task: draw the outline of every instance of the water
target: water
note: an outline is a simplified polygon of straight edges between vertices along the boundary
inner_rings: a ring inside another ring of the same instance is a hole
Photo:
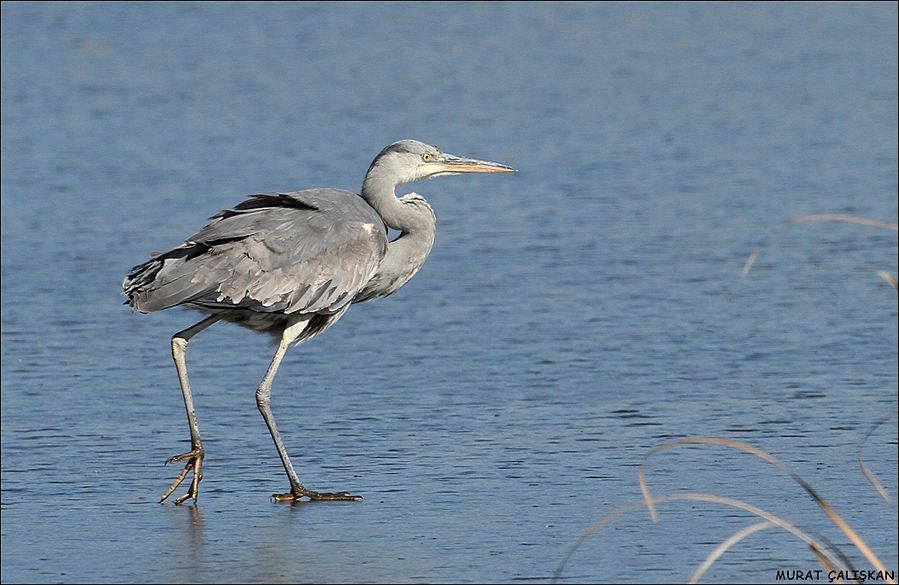
[[[713,435],[742,440],[774,453],[818,489],[895,570],[896,509],[881,502],[855,466],[860,444],[871,423],[897,407],[897,301],[876,270],[897,271],[896,233],[832,222],[795,226],[770,240],[746,281],[739,278],[741,263],[772,226],[800,214],[841,213],[897,221],[897,9],[895,4],[766,5],[414,4],[2,4],[2,580],[6,582],[547,582],[571,546],[600,517],[639,498],[636,467],[651,448],[680,436]],[[288,486],[252,395],[273,351],[267,339],[227,324],[194,338],[188,357],[207,458],[198,506],[155,503],[178,470],[161,463],[187,447],[188,433],[167,342],[197,316],[176,310],[140,317],[119,304],[122,275],[152,252],[177,244],[215,212],[251,193],[322,186],[357,189],[371,158],[386,144],[407,136],[439,144],[449,152],[505,162],[522,170],[514,176],[457,177],[414,185],[438,211],[437,246],[421,273],[397,295],[354,308],[326,335],[289,353],[275,383],[272,405],[301,476],[310,488],[360,492],[363,503],[280,505],[267,496]],[[715,544],[754,520],[715,505],[671,503],[654,525],[645,513],[628,514],[580,548],[562,574],[565,582],[684,580]],[[658,454],[646,467],[655,494],[704,491],[746,499],[840,545],[847,541],[789,478],[747,455],[709,447]],[[732,582],[774,581],[777,569],[818,569],[806,547],[785,533],[770,530],[749,537],[724,556],[707,578]],[[868,440],[863,456],[894,498],[898,490],[895,418]]]

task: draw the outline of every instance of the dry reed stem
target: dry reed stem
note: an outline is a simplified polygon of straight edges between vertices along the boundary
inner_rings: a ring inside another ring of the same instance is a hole
[[[819,562],[829,576],[834,569],[825,555],[818,549],[810,544],[810,548],[817,558]],[[841,584],[845,582],[840,578],[835,578],[834,582]]]
[[[637,511],[647,506],[645,500],[641,500],[636,503],[628,506],[621,507],[602,517],[593,524],[570,549],[561,562],[554,575],[552,580],[553,584],[557,581],[568,562],[575,552],[589,539],[603,528],[617,520],[618,518],[627,513]]]
[[[895,290],[899,290],[899,283],[896,278],[892,274],[885,270],[880,270],[877,274],[885,281]]]
[[[838,566],[845,570],[849,570],[846,564],[835,555],[846,557],[834,546],[836,554],[831,552],[811,536],[787,521],[769,512],[742,501],[726,497],[702,493],[685,493],[674,495],[651,497],[653,504],[674,501],[700,501],[719,504],[746,511],[763,519],[769,523],[779,527],[791,533],[828,559],[832,566]],[[603,528],[616,520],[626,513],[638,510],[649,505],[646,499],[634,504],[619,508],[599,519],[573,546],[562,560],[553,577],[552,583],[557,581],[572,556],[586,541]]]
[[[792,225],[811,222],[828,221],[832,221],[856,224],[894,231],[899,231],[899,224],[879,221],[846,214],[813,214],[802,216],[791,219],[787,223]]]
[[[692,584],[697,583],[702,576],[717,560],[721,556],[730,548],[746,537],[756,532],[774,527],[776,525],[766,520],[742,528],[717,546],[694,571],[689,580],[688,583]]]
[[[812,498],[825,513],[843,532],[868,561],[874,569],[886,572],[886,568],[877,556],[839,514],[804,480],[788,467],[773,456],[762,450],[742,442],[729,439],[713,437],[693,437],[672,441],[659,446],[653,449],[647,454],[646,459],[656,453],[687,445],[718,445],[742,451],[751,454],[776,466],[796,481]],[[645,479],[645,475],[642,471],[645,461],[640,466],[639,478],[647,507],[652,505]],[[889,583],[896,583],[892,579]]]
[[[739,448],[738,444],[744,446],[750,453],[771,463],[776,465],[783,466],[780,462],[768,453],[749,445],[730,440],[711,437],[689,437],[663,444],[654,448],[648,452],[645,458],[646,459],[657,453],[676,448],[683,445],[696,445],[717,444],[734,448]],[[651,515],[653,522],[658,519],[650,497],[647,483],[645,477],[644,467],[645,461],[638,468],[638,481],[640,489]]]
[[[832,221],[862,225],[892,231],[899,231],[899,224],[879,221],[846,214],[813,214],[793,218],[772,228],[761,242],[754,248],[741,269],[741,278],[745,278],[757,259],[763,246],[774,236],[791,226],[811,222]],[[884,277],[881,270],[878,274],[896,289],[895,278],[891,281]]]
[[[886,490],[864,463],[862,456],[862,452],[867,441],[879,427],[892,418],[896,416],[899,412],[894,411],[884,416],[871,427],[863,439],[859,448],[858,463],[865,477],[869,481],[879,494],[887,503],[892,504],[892,499]]]

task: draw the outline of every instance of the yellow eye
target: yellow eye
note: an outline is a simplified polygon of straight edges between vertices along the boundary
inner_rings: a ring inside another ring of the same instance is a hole
[[[433,154],[429,152],[427,152],[422,155],[422,160],[425,162],[430,162],[433,158]]]

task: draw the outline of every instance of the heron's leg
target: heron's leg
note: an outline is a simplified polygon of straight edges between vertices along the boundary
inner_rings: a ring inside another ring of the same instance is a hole
[[[191,471],[193,471],[193,480],[187,493],[175,499],[174,503],[179,504],[189,498],[197,499],[199,482],[202,477],[202,462],[204,454],[188,379],[185,359],[186,349],[189,341],[193,336],[207,328],[219,320],[218,316],[213,315],[186,329],[175,334],[171,340],[172,355],[177,371],[182,392],[191,435],[191,451],[168,459],[167,464],[188,461],[183,470],[161,498],[160,503],[164,502],[184,480]]]
[[[284,494],[273,494],[276,501],[294,501],[306,497],[313,501],[334,500],[362,500],[360,496],[351,495],[346,492],[330,493],[321,493],[306,489],[300,482],[296,473],[291,463],[278,431],[270,405],[272,383],[282,360],[289,346],[306,325],[308,321],[301,321],[285,328],[277,349],[268,369],[256,391],[256,402],[271,434],[285,470],[288,475],[291,486],[291,492]]]

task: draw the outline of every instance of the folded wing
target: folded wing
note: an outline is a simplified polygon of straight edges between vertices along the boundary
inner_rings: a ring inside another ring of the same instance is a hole
[[[276,195],[257,195],[212,217],[208,225],[181,245],[133,268],[123,285],[129,304],[138,311],[150,312],[184,304],[210,309],[244,309],[264,313],[337,313],[346,307],[374,274],[387,250],[387,233],[381,218],[358,196],[345,190],[323,189]]]

